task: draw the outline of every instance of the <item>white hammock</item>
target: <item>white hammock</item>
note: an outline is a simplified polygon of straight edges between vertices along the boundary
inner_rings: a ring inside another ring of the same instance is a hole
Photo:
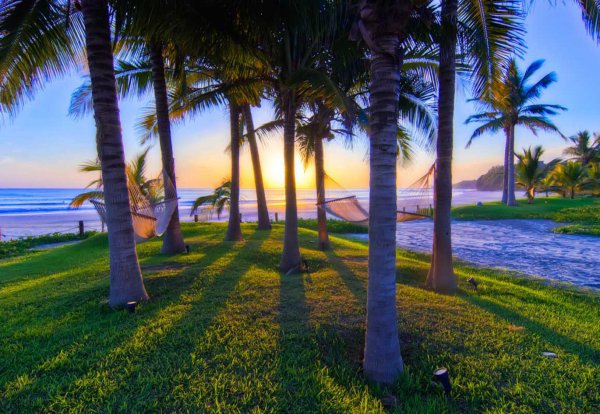
[[[369,214],[361,205],[355,195],[332,199],[317,204],[318,208],[321,208],[329,214],[342,220],[363,226],[368,227],[369,221]],[[420,207],[418,203],[413,211],[406,211],[405,207],[402,211],[396,211],[396,222],[404,222],[423,219],[432,218],[433,212],[431,206],[427,207],[425,202],[425,208]],[[426,174],[408,188],[418,189],[420,193],[428,192],[431,188],[431,178],[434,173],[434,164]],[[329,177],[330,181],[335,181]]]
[[[368,227],[369,221],[369,214],[360,204],[355,196],[350,196],[341,198],[329,200],[318,205],[319,208],[323,208],[327,213],[342,220],[363,226]],[[416,212],[397,211],[396,222],[402,222],[431,218],[431,209],[427,208],[419,208]]]
[[[164,183],[165,191],[165,199],[157,203],[150,203],[148,199],[130,177],[128,177],[128,188],[132,220],[136,243],[142,243],[152,238],[161,236],[167,230],[169,223],[178,203],[178,199],[172,195],[175,193],[173,184],[168,180]],[[106,206],[104,202],[99,200],[90,200],[100,217],[103,223],[107,223],[107,219]]]

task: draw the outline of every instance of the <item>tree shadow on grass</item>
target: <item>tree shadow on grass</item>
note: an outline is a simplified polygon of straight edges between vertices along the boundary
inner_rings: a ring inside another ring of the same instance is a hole
[[[97,298],[106,296],[106,285],[86,291],[83,299],[77,290],[59,300],[39,305],[32,319],[41,318],[47,314],[49,319],[58,314],[63,314],[67,323],[48,334],[36,336],[24,336],[16,331],[13,335],[19,335],[19,340],[9,337],[0,340],[0,342],[8,341],[11,347],[3,347],[12,357],[4,359],[13,369],[1,376],[4,397],[0,407],[27,407],[34,402],[29,395],[36,394],[35,403],[44,405],[50,397],[61,393],[68,388],[68,380],[94,370],[111,352],[125,344],[147,325],[151,324],[167,308],[180,306],[186,291],[197,284],[202,285],[203,281],[199,277],[199,273],[221,259],[231,250],[231,244],[222,243],[210,249],[206,253],[199,261],[180,272],[168,276],[168,293],[154,295],[154,301],[142,305],[139,313],[134,317],[121,312],[112,311],[105,305],[99,305]],[[146,280],[146,285],[151,294],[164,289],[165,283],[162,277],[151,277]],[[55,362],[62,355],[67,357],[60,363]]]
[[[352,293],[359,303],[366,305],[367,290],[364,281],[356,275],[355,271],[352,269],[336,254],[334,249],[328,249],[325,253],[329,261],[347,287]]]
[[[176,382],[174,373],[187,371],[193,373],[196,368],[191,361],[190,356],[227,303],[239,282],[251,266],[253,261],[249,259],[260,250],[262,244],[269,236],[269,232],[256,232],[243,244],[223,242],[221,246],[233,251],[212,261],[213,266],[202,266],[204,274],[186,289],[178,289],[181,293],[180,297],[169,306],[163,307],[153,320],[142,326],[105,357],[89,369],[86,374],[72,381],[67,392],[70,400],[64,408],[71,408],[75,400],[92,401],[96,408],[111,407],[116,410],[123,409],[137,411],[151,411],[171,400],[174,391],[182,385]],[[105,387],[104,381],[118,384],[118,387]],[[96,396],[100,391],[102,395],[100,401]],[[136,395],[136,399],[131,399],[130,395]],[[222,264],[216,263],[225,260]]]
[[[537,335],[551,345],[564,349],[566,352],[577,355],[582,361],[594,365],[600,364],[600,351],[553,330],[504,306],[498,304],[479,296],[471,295],[463,295],[462,297],[467,301],[492,313],[510,322],[511,324],[525,327],[528,331]]]
[[[293,275],[281,275],[280,280],[279,324],[280,330],[280,345],[278,371],[278,410],[282,412],[298,412],[300,406],[306,412],[318,412],[323,411],[325,396],[317,375],[318,365],[318,351],[317,344],[311,336],[311,331],[309,319],[309,308],[305,297],[304,275],[300,274]]]

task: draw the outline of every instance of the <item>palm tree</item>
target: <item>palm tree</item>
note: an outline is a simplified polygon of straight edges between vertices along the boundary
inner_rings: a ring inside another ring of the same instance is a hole
[[[154,93],[156,111],[157,127],[161,151],[164,181],[171,181],[173,194],[164,194],[169,198],[177,198],[177,193],[175,167],[172,144],[170,119],[169,118],[169,108],[163,51],[163,45],[159,42],[155,42],[150,45],[149,50],[152,72],[152,82]],[[176,206],[166,231],[163,237],[163,241],[161,252],[167,254],[175,254],[184,252],[186,250],[183,236],[181,232],[178,206]]]
[[[596,189],[598,191],[597,193],[600,197],[600,162],[595,162],[588,164],[587,169],[588,176],[585,183],[586,187],[591,188],[592,190]]]
[[[388,384],[394,382],[403,369],[398,334],[396,302],[396,163],[399,108],[397,104],[400,97],[400,71],[402,64],[403,48],[415,16],[426,17],[430,10],[423,8],[416,9],[413,3],[407,0],[385,1],[364,1],[360,2],[359,18],[354,33],[355,38],[362,37],[371,54],[369,134],[370,142],[370,154],[369,239],[367,316],[363,368],[367,378],[377,383]]]
[[[231,180],[224,180],[220,186],[216,188],[212,194],[199,197],[195,200],[190,213],[191,216],[196,213],[201,206],[208,206],[208,213],[210,217],[215,211],[219,220],[223,211],[230,206],[231,200]]]
[[[451,293],[456,290],[456,278],[453,272],[451,234],[453,130],[457,55],[457,35],[461,36],[465,53],[464,61],[470,68],[475,94],[482,94],[493,82],[498,80],[500,71],[505,67],[511,55],[522,48],[521,36],[523,31],[519,12],[513,1],[497,0],[485,2],[466,0],[442,0],[441,5],[441,24],[439,38],[440,59],[439,68],[438,129],[436,148],[437,152],[434,185],[434,223],[432,257],[426,284],[438,292]]]
[[[137,257],[128,192],[124,154],[113,60],[108,4],[106,0],[83,0],[81,4],[84,20],[87,58],[92,88],[92,99],[97,131],[97,144],[102,173],[106,206],[110,262],[110,283],[109,304],[113,306],[125,304],[130,301],[136,301],[148,299]]]
[[[0,99],[4,108],[17,109],[24,99],[29,98],[49,80],[61,76],[79,65],[83,60],[85,46],[88,66],[92,81],[93,106],[97,129],[96,140],[104,183],[109,234],[110,282],[109,304],[113,306],[148,298],[143,282],[135,248],[134,235],[129,203],[121,130],[115,86],[108,5],[106,0],[76,2],[74,11],[70,2],[48,1],[17,1],[3,5],[0,21],[0,76]]]
[[[560,160],[556,159],[545,165],[540,159],[544,152],[542,146],[537,146],[533,148],[524,149],[522,154],[516,154],[518,161],[516,168],[516,184],[525,189],[529,204],[533,203],[537,189],[543,186],[544,179]]]
[[[568,161],[565,163],[558,164],[552,172],[553,180],[563,189],[563,193],[566,198],[567,195],[574,200],[576,192],[582,189],[584,185],[586,176],[586,169],[580,162],[574,161]]]
[[[515,60],[513,59],[501,81],[494,85],[492,92],[477,99],[487,111],[467,118],[467,123],[477,122],[483,124],[474,131],[468,143],[467,147],[477,138],[486,133],[495,133],[503,129],[507,140],[508,155],[505,164],[507,196],[506,205],[516,207],[514,163],[515,129],[519,125],[528,128],[536,135],[539,130],[558,133],[562,136],[556,125],[548,118],[566,109],[560,105],[531,103],[540,97],[543,91],[556,81],[556,76],[554,72],[547,74],[531,85],[527,84],[529,80],[543,65],[543,60],[534,61],[524,72],[520,71]]]
[[[255,187],[257,203],[258,217],[258,230],[270,230],[271,228],[266,198],[259,152],[255,131],[251,108],[251,105],[244,105],[242,109],[242,115],[246,128],[246,136],[250,151],[253,169]]]
[[[568,140],[574,145],[564,149],[563,154],[571,156],[572,161],[573,160],[579,161],[582,165],[587,166],[591,161],[600,160],[600,136],[595,135],[593,139],[588,131],[580,131],[575,135],[568,138]]]
[[[228,224],[225,241],[242,241],[243,239],[239,215],[240,181],[239,159],[240,149],[240,117],[241,113],[240,108],[235,102],[230,101],[229,106],[230,115],[231,149],[231,169],[230,192],[230,211]]]
[[[155,179],[147,179],[146,174],[147,156],[149,148],[139,154],[126,166],[127,174],[132,180],[128,182],[128,186],[136,186],[147,199],[151,203],[157,203],[163,200],[165,197],[162,193],[164,189],[163,181],[159,178]],[[92,190],[76,195],[68,206],[71,208],[80,208],[86,201],[97,199],[104,200],[103,183],[101,172],[101,166],[98,160],[89,161],[81,165],[80,172],[95,172],[101,175],[97,178],[89,183],[85,188],[94,188]]]

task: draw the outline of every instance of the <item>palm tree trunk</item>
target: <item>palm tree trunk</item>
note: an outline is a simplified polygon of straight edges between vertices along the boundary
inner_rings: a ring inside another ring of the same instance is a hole
[[[317,202],[319,206],[317,209],[318,233],[318,247],[322,250],[328,250],[330,246],[330,243],[328,235],[326,212],[321,206],[325,201],[325,182],[324,160],[323,141],[322,137],[317,134],[314,138],[315,173],[316,182]]]
[[[228,226],[225,238],[226,241],[242,241],[243,237],[241,229],[239,205],[240,191],[240,176],[239,165],[240,143],[240,107],[236,104],[230,101],[229,106],[230,110],[231,156],[231,190],[229,214]]]
[[[150,54],[152,65],[152,76],[156,110],[158,132],[161,152],[163,171],[163,180],[165,183],[165,198],[177,198],[176,179],[169,114],[169,110],[165,75],[164,60],[162,52],[162,46],[159,44],[153,44],[150,48]],[[175,254],[185,252],[185,246],[180,226],[179,213],[178,205],[176,206],[166,231],[163,237],[163,242],[161,252],[165,254]],[[169,180],[172,184],[172,194],[167,194],[168,185]]]
[[[444,0],[442,4],[442,28],[443,34],[440,38],[439,88],[437,154],[434,184],[434,213],[433,250],[431,265],[426,284],[437,292],[444,293],[453,293],[456,289],[456,277],[453,270],[451,235],[452,168],[454,107],[455,95],[456,50],[457,0]]]
[[[137,257],[127,184],[124,154],[113,61],[107,0],[82,0],[82,6],[85,28],[86,51],[92,87],[92,99],[97,132],[96,136],[98,155],[101,165],[105,199],[108,231],[110,268],[110,285],[109,302],[110,306],[124,305],[128,302],[148,299]]]
[[[509,133],[507,128],[505,131],[506,138],[505,143],[505,148],[503,168],[503,186],[502,203],[505,204],[507,203],[508,195],[508,177],[509,149],[510,145],[509,140]]]
[[[300,270],[301,258],[299,248],[297,218],[297,208],[295,178],[295,167],[294,163],[295,147],[295,132],[296,112],[297,110],[294,93],[290,92],[284,92],[282,101],[284,109],[284,154],[285,176],[285,196],[286,204],[284,238],[284,243],[280,266],[281,271],[287,273],[295,269]]]
[[[367,379],[379,383],[388,384],[394,382],[403,369],[398,333],[396,302],[396,211],[397,207],[396,166],[398,104],[400,89],[400,74],[401,60],[399,35],[382,35],[374,40],[381,50],[398,51],[396,56],[372,50],[370,94],[370,147],[369,244],[367,310],[365,342],[363,368]]]
[[[515,193],[515,171],[514,160],[515,154],[514,150],[515,142],[515,129],[514,125],[509,128],[509,141],[508,164],[508,171],[507,194],[507,206],[517,206],[517,203]]]
[[[264,186],[259,152],[255,134],[254,131],[254,125],[250,105],[245,105],[243,109],[244,113],[244,117],[246,125],[248,140],[253,168],[255,186],[256,192],[258,216],[258,230],[270,230],[271,228]]]

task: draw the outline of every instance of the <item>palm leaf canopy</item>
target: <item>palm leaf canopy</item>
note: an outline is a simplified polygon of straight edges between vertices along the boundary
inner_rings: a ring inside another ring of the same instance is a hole
[[[543,65],[543,60],[538,60],[529,65],[524,73],[520,71],[515,60],[513,59],[501,81],[494,84],[491,92],[483,95],[477,99],[484,112],[467,117],[466,123],[477,123],[481,124],[473,133],[467,144],[468,148],[473,140],[486,133],[495,133],[501,130],[507,130],[515,126],[520,126],[530,129],[535,135],[539,130],[557,133],[564,138],[564,136],[549,117],[558,114],[567,109],[562,106],[554,104],[535,103],[541,96],[543,91],[556,81],[556,76],[553,72],[546,75],[531,84],[528,82]]]
[[[41,90],[49,80],[60,77],[70,72],[84,61],[84,33],[81,13],[74,11],[70,6],[70,1],[50,0],[4,0],[0,8],[0,113],[14,114],[27,99],[31,99],[37,91]]]

